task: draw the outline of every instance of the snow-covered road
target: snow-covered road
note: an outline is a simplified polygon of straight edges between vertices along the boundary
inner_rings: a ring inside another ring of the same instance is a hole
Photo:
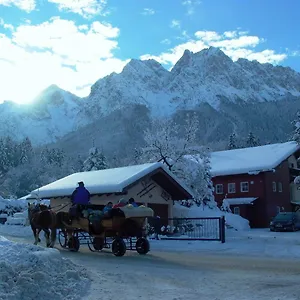
[[[92,253],[87,249],[82,247],[79,254],[61,250],[62,255],[77,264],[83,265],[90,270],[93,282],[90,292],[83,300],[97,300],[122,299],[126,300],[145,299],[182,300],[208,299],[233,300],[268,299],[293,300],[300,299],[300,287],[299,283],[300,267],[300,259],[255,257],[246,255],[222,254],[218,253],[210,254],[206,251],[196,252],[175,252],[154,250],[144,257],[130,251],[123,257],[115,257],[110,252]],[[10,237],[13,241],[33,242],[25,238]]]

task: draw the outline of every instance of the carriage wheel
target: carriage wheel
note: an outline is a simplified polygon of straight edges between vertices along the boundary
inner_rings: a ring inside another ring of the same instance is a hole
[[[126,252],[126,245],[123,239],[121,238],[116,238],[112,243],[112,251],[115,256],[123,256]]]
[[[97,237],[95,237],[94,239],[93,237],[92,244],[89,240],[88,245],[89,249],[94,252],[95,251],[101,251],[104,247],[105,243],[103,238]]]
[[[60,230],[59,233],[58,237],[59,243],[62,248],[66,248],[67,246],[67,234],[63,231]]]
[[[80,246],[80,242],[78,238],[78,237],[73,236],[69,239],[68,243],[68,247],[70,251],[77,252],[79,250]]]
[[[136,242],[136,250],[139,254],[143,255],[147,254],[150,250],[150,244],[148,240],[146,238],[142,237],[143,238],[138,238]]]

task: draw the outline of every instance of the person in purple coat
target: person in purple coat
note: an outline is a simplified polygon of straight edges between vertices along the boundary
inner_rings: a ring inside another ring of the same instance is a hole
[[[79,185],[73,192],[71,196],[72,207],[70,208],[69,213],[72,217],[77,217],[78,219],[81,215],[83,208],[84,210],[89,203],[90,205],[90,192],[85,188],[84,183],[84,182],[80,181],[82,182],[78,182],[78,186]]]
[[[72,204],[86,205],[90,204],[90,192],[85,188],[84,183],[84,182],[80,181],[82,182],[78,182],[78,186],[79,185],[73,192],[71,198]]]

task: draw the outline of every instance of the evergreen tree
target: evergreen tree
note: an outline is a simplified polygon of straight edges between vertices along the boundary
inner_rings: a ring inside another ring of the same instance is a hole
[[[300,111],[298,111],[296,115],[296,118],[293,123],[294,127],[294,131],[292,136],[292,140],[295,141],[299,144],[300,144]]]
[[[8,171],[9,167],[9,165],[7,153],[4,139],[0,139],[0,170],[1,174],[3,174]]]
[[[19,149],[19,145],[15,142],[9,137],[7,137],[4,139],[5,151],[5,155],[7,160],[8,168],[14,167],[18,166],[19,162],[18,155]]]
[[[79,155],[74,159],[72,159],[72,171],[75,172],[79,172],[83,171],[84,163],[83,159],[82,159],[81,155]]]
[[[259,144],[259,139],[258,139],[254,136],[253,132],[249,132],[248,138],[247,138],[246,142],[246,146],[249,147],[254,147],[259,146],[260,142]]]
[[[237,147],[236,138],[236,134],[234,133],[232,133],[229,138],[229,142],[228,147],[229,150],[236,149]]]
[[[53,165],[61,167],[64,163],[65,158],[65,154],[63,150],[56,148],[49,149],[48,146],[41,151],[40,158],[42,163],[46,165]]]
[[[89,150],[89,154],[88,158],[84,161],[83,166],[83,171],[91,171],[107,169],[108,167],[107,160],[103,153],[99,151],[97,147],[93,147]]]
[[[19,160],[20,164],[24,164],[31,161],[31,160],[33,156],[33,148],[30,139],[27,137],[20,143],[19,148]]]

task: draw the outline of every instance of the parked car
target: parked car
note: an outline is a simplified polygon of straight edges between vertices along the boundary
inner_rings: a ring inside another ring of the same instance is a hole
[[[300,214],[295,212],[282,212],[277,214],[270,223],[270,231],[295,231],[300,229]]]

